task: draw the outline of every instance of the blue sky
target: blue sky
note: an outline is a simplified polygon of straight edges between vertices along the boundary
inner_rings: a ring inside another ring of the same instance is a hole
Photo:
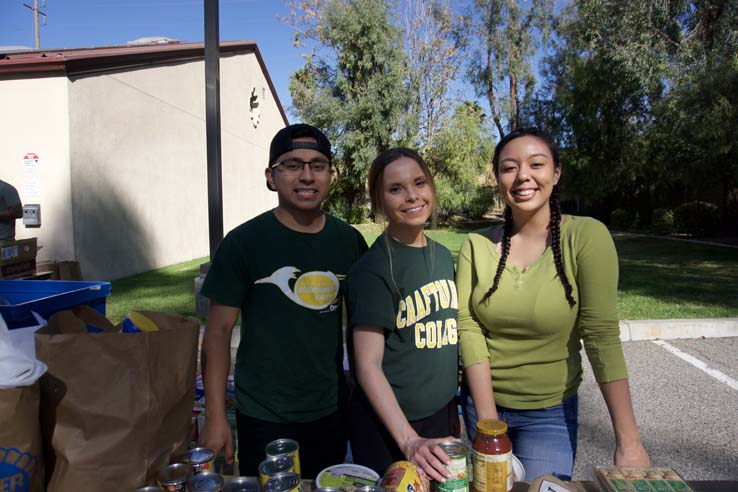
[[[46,7],[42,9],[47,15],[47,24],[41,27],[41,49],[120,45],[140,37],[164,36],[182,41],[204,41],[204,25],[203,0],[46,0]],[[303,64],[302,50],[293,46],[294,29],[278,17],[290,14],[282,0],[220,0],[220,41],[249,40],[257,42],[282,104],[289,113],[289,76]],[[33,0],[0,0],[0,46],[36,46],[32,11],[22,4],[33,5]]]

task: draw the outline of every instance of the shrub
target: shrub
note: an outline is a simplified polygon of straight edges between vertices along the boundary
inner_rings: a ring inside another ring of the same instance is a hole
[[[610,227],[614,229],[629,229],[635,226],[638,220],[638,214],[636,211],[625,209],[616,209],[612,211],[610,218]]]
[[[346,221],[351,224],[359,224],[363,223],[367,220],[368,216],[368,212],[366,207],[358,205],[350,206],[346,214]]]
[[[720,219],[718,207],[711,203],[699,201],[693,201],[682,204],[674,210],[674,224],[677,230],[697,237],[714,235],[718,232],[720,224]]]
[[[674,232],[674,213],[671,209],[659,208],[655,210],[654,209],[652,221],[654,229],[661,234],[670,234]]]

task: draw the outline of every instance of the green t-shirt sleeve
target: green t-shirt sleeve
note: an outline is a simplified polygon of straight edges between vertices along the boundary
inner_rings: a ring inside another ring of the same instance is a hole
[[[461,245],[457,262],[456,281],[458,296],[458,323],[459,341],[462,363],[466,367],[488,360],[489,356],[486,339],[481,326],[474,314],[472,294],[477,281],[474,266],[474,245],[469,234],[467,235]]]
[[[360,271],[348,275],[348,289],[350,324],[352,328],[357,325],[368,325],[379,326],[391,331],[395,328],[395,313],[392,294],[384,280],[376,274],[366,271]]]
[[[619,321],[617,306],[618,262],[616,250],[610,233],[602,223],[590,219],[580,234],[581,243],[577,251],[577,282],[579,294],[579,329],[590,364],[597,382],[604,383],[627,378],[627,371],[620,338]]]
[[[217,249],[200,293],[204,296],[218,303],[233,307],[241,308],[250,286],[245,253],[230,233],[221,242]]]

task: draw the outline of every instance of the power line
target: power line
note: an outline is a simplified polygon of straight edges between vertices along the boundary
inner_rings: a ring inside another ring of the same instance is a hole
[[[25,3],[23,3],[24,6],[33,11],[34,16],[35,38],[35,48],[40,50],[40,36],[39,15],[43,15],[43,25],[46,25],[47,14],[39,10],[38,4],[38,0],[34,0],[33,7]],[[42,7],[46,9],[46,0],[43,0]]]

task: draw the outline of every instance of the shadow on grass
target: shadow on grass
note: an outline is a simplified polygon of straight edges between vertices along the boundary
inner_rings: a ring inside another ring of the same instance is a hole
[[[671,303],[686,303],[738,310],[738,251],[733,249],[647,238],[639,238],[616,236],[615,241],[620,261],[620,291],[625,294],[645,296]]]
[[[172,311],[187,316],[195,316],[194,280],[199,274],[200,264],[207,262],[207,257],[187,262],[125,278],[112,282],[112,292],[107,303],[107,315],[110,320],[117,323],[123,319],[128,312],[135,310]]]

